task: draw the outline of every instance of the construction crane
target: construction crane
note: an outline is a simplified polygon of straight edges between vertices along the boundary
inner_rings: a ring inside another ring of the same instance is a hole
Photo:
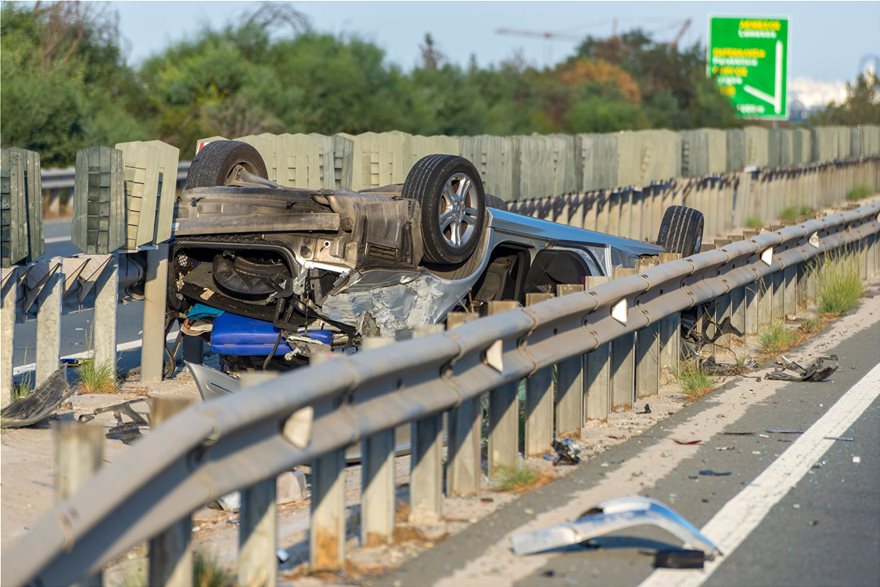
[[[683,22],[681,27],[676,35],[673,39],[668,45],[674,49],[677,48],[678,44],[691,25],[692,23],[691,19],[689,18]]]
[[[547,31],[536,31],[502,28],[495,30],[496,34],[537,38],[541,38],[547,40],[552,40],[556,39],[581,41],[584,37],[576,34]]]

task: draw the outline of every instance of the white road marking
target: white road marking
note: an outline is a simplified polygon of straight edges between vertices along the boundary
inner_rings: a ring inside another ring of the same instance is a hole
[[[143,345],[143,340],[136,340],[123,343],[117,344],[117,352],[121,352],[139,348]],[[23,373],[35,370],[35,363],[24,364],[13,368],[13,377]],[[93,354],[93,350],[89,350],[78,353],[69,355],[65,355],[60,359],[86,359],[91,358]],[[179,331],[173,331],[167,336],[166,341],[173,341],[176,337]]]
[[[880,363],[853,386],[815,423],[758,477],[720,510],[700,531],[714,541],[725,555],[707,563],[702,571],[693,571],[662,569],[654,571],[639,587],[697,587],[705,582],[719,566],[723,563],[760,523],[774,506],[799,482],[834,443],[834,439],[826,438],[842,435],[865,412],[880,394]]]
[[[44,240],[45,244],[53,244],[65,242],[71,242],[72,239],[70,235],[66,236],[60,236],[45,238]]]

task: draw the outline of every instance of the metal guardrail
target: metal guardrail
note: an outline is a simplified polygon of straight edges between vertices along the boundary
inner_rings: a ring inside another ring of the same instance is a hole
[[[45,169],[41,171],[42,190],[61,190],[65,189],[70,190],[74,189],[75,175],[75,167],[67,167],[69,168]],[[177,180],[178,188],[183,186],[192,161],[184,161],[179,163],[178,167]]]
[[[877,274],[880,225],[880,201],[864,206],[759,235],[677,261],[666,263],[585,291],[465,323],[450,330],[295,371],[233,395],[196,405],[173,417],[131,448],[125,458],[103,467],[73,495],[37,521],[30,532],[3,552],[2,584],[66,584],[95,572],[131,547],[150,538],[203,505],[230,492],[269,479],[294,466],[315,462],[363,439],[458,408],[490,391],[532,376],[548,366],[589,353],[604,344],[771,276],[787,274],[820,255],[846,247],[861,249],[862,275]],[[304,407],[315,411],[306,443],[285,431],[295,414],[301,421]]]

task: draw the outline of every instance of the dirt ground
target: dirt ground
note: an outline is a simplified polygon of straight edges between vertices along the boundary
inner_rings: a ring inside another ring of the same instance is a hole
[[[360,494],[360,467],[351,465],[347,470],[346,497],[349,507],[348,569],[340,576],[310,576],[304,571],[308,553],[308,499],[302,499],[279,506],[278,543],[289,558],[278,570],[283,583],[320,586],[357,583],[363,577],[396,567],[425,549],[476,522],[517,496],[510,493],[496,491],[489,479],[483,478],[483,494],[480,500],[446,498],[444,519],[433,525],[408,528],[403,522],[395,544],[361,549],[356,532]],[[53,447],[52,422],[33,428],[3,431],[0,440],[0,542],[5,546],[27,531],[35,519],[53,505]],[[579,443],[586,460],[602,459],[602,453],[609,447],[641,433],[680,409],[687,401],[674,383],[668,381],[657,395],[636,403],[634,409],[612,413],[607,422],[589,422]],[[185,370],[172,380],[147,388],[134,381],[124,383],[117,394],[76,395],[55,416],[56,420],[69,421],[104,406],[151,395],[187,397],[197,401],[198,395],[194,382]],[[230,571],[234,569],[237,546],[237,514],[205,507],[193,516],[194,548]],[[880,318],[880,287],[876,282],[867,292],[860,308],[826,326],[819,336],[791,354],[792,358],[814,356]],[[143,576],[145,565],[145,548],[140,546],[112,564],[105,573],[106,585],[120,585]],[[405,519],[409,456],[396,458],[396,472],[401,519]],[[105,462],[124,458],[128,447],[120,441],[107,439],[105,446]],[[554,467],[549,461],[538,459],[530,462],[548,476],[565,475],[572,467]],[[739,357],[756,353],[757,340],[747,339],[744,344],[734,345],[733,350]],[[115,424],[112,414],[104,413],[95,418],[95,422],[108,428]],[[746,377],[760,377],[770,364],[766,361]],[[717,360],[730,362],[734,359],[728,352],[720,352]],[[148,412],[147,402],[135,405],[139,414]],[[645,403],[650,404],[650,413],[645,413]]]

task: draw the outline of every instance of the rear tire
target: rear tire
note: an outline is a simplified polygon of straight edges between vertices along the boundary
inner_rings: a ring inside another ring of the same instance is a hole
[[[264,178],[268,178],[266,167],[264,162],[258,151],[252,146],[244,142],[220,140],[211,142],[204,146],[193,160],[186,179],[185,189],[230,185],[236,182],[244,171]]]
[[[421,225],[424,244],[424,260],[430,263],[450,265],[464,262],[471,256],[482,238],[486,204],[486,200],[480,175],[471,162],[460,156],[437,154],[422,158],[409,171],[402,189],[402,197],[417,200],[421,206]]]
[[[680,254],[684,257],[698,253],[701,247],[704,225],[704,216],[700,211],[683,206],[670,206],[665,212],[659,232],[657,244],[663,247],[667,252]]]

